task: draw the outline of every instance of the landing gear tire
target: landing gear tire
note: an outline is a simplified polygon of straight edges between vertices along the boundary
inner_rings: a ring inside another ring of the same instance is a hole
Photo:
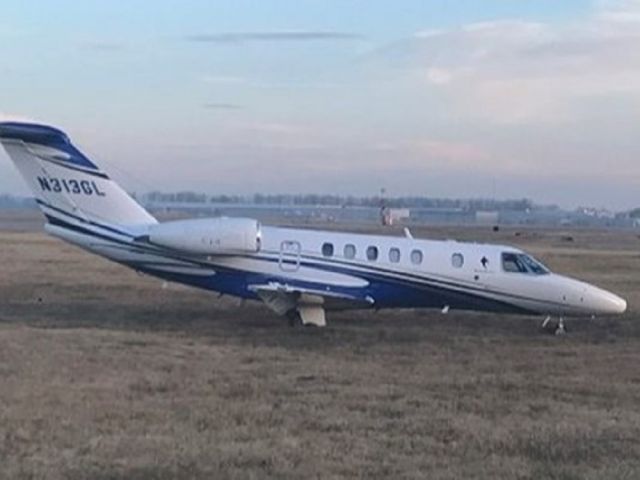
[[[293,328],[302,326],[303,322],[301,317],[298,311],[294,309],[287,312],[286,317],[287,317],[289,326]]]
[[[541,330],[546,333],[558,336],[566,335],[568,331],[565,325],[564,320],[561,316],[557,321],[552,320],[551,316],[546,317],[541,326]]]
[[[559,336],[567,334],[567,330],[564,323],[564,319],[560,318],[554,333],[555,333],[556,336]]]

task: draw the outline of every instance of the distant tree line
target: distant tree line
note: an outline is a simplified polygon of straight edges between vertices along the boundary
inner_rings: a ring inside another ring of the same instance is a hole
[[[635,208],[629,212],[629,217],[633,219],[640,219],[640,208]]]
[[[206,203],[210,200],[206,194],[188,191],[176,192],[167,192],[153,191],[143,196],[146,202],[169,202],[192,203]]]
[[[379,196],[364,197],[314,194],[264,194],[258,193],[249,196],[229,195],[209,195],[189,191],[177,192],[165,192],[155,191],[144,195],[144,201],[152,203],[169,202],[187,203],[240,204],[274,205],[281,206],[323,206],[346,207],[373,207],[406,208],[455,209],[468,211],[491,210],[527,211],[537,207],[530,199],[510,199],[506,200],[484,199],[453,199],[413,196],[386,198]]]

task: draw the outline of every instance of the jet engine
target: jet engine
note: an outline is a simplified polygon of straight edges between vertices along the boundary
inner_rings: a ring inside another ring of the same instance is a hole
[[[216,218],[194,219],[171,221],[150,226],[147,240],[152,244],[188,253],[206,255],[225,255],[255,253],[260,250],[261,242],[260,224],[257,220],[245,218],[231,218],[222,217]]]

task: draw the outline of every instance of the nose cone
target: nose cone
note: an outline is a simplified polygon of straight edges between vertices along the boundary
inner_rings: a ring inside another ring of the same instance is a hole
[[[594,314],[613,315],[621,314],[625,312],[627,308],[627,302],[622,298],[610,292],[590,285],[586,293],[588,307],[592,310]]]
[[[559,294],[563,305],[562,314],[571,315],[618,315],[624,313],[627,308],[627,303],[624,299],[613,293],[590,284],[568,277],[559,276],[549,277],[550,284],[555,291]]]

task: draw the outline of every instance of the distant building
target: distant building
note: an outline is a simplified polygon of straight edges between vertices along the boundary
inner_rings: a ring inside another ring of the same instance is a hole
[[[406,208],[382,208],[382,224],[389,226],[397,224],[401,222],[410,218],[411,214],[410,209]]]
[[[489,225],[497,225],[499,222],[499,211],[476,211],[475,218],[476,224],[488,226]]]

